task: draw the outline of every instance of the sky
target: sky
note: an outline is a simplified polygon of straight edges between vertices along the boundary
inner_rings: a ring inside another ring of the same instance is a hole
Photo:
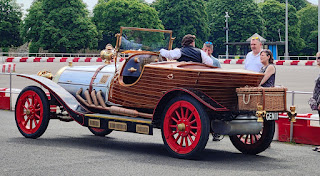
[[[29,9],[30,5],[32,4],[33,0],[17,0],[15,1],[19,4],[21,4],[24,6],[22,7],[23,11],[24,15],[25,15],[27,9]],[[94,6],[97,4],[98,0],[83,0],[83,2],[87,4],[89,11],[92,12]],[[144,0],[147,2],[151,3],[154,0]]]
[[[318,4],[318,0],[307,0],[310,2],[317,5]]]

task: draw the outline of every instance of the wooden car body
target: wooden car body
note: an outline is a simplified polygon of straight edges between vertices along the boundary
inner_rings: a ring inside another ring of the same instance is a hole
[[[53,81],[39,76],[29,75],[19,75],[35,81],[42,85],[50,94],[50,99],[45,98],[43,91],[39,88],[32,86],[26,87],[19,96],[16,108],[16,118],[18,129],[25,137],[34,138],[40,137],[45,131],[48,119],[57,118],[64,120],[63,116],[71,116],[70,120],[74,120],[85,127],[89,127],[90,131],[96,135],[106,135],[115,130],[147,134],[153,134],[152,128],[160,128],[168,151],[176,157],[183,158],[188,158],[193,156],[204,148],[207,142],[209,133],[215,133],[223,135],[229,135],[234,145],[243,153],[257,154],[265,150],[271,142],[274,132],[274,121],[258,122],[254,111],[239,111],[236,88],[248,86],[253,87],[258,86],[264,74],[243,70],[218,68],[200,63],[168,61],[159,55],[159,48],[172,49],[172,31],[164,30],[121,27],[120,32],[117,36],[116,53],[117,58],[108,65],[86,66],[67,66],[58,71]],[[60,111],[48,112],[48,107],[57,107]],[[122,63],[118,60],[123,54],[128,55]],[[247,136],[244,142],[243,135]]]

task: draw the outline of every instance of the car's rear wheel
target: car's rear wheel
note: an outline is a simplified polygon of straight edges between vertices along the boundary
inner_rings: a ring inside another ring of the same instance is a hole
[[[16,124],[21,134],[27,138],[38,138],[44,133],[47,128],[49,122],[50,116],[50,108],[48,100],[46,95],[43,90],[38,87],[34,86],[30,86],[25,88],[24,88],[18,96],[15,108],[15,116]]]
[[[107,129],[103,129],[91,127],[88,127],[88,128],[94,135],[99,136],[105,136],[111,133],[113,130]]]
[[[241,152],[245,154],[249,154],[254,155],[262,152],[268,148],[272,142],[275,130],[275,121],[270,121],[264,120],[263,127],[259,134],[254,134],[236,135],[230,136],[230,139],[233,145]]]
[[[175,157],[180,158],[190,158],[194,156],[200,152],[204,149],[207,143],[209,136],[209,121],[208,116],[203,107],[203,105],[193,98],[187,95],[183,95],[175,98],[170,101],[167,106],[164,112],[162,119],[162,123],[161,127],[162,131],[162,137],[167,150]]]

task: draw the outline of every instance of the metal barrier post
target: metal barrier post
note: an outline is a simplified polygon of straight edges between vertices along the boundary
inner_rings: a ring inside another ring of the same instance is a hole
[[[9,106],[11,112],[12,110],[12,74],[10,71],[10,88],[9,86],[10,90],[10,100],[9,101],[10,105]]]
[[[290,121],[290,142],[293,142],[293,122]],[[295,91],[292,91],[292,107],[294,105],[294,101]]]

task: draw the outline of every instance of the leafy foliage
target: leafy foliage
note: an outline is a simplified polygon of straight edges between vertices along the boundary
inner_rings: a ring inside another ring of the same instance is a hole
[[[278,30],[280,29],[282,41],[286,40],[285,39],[285,4],[279,2],[275,0],[268,0],[261,4],[262,16],[264,19],[264,24],[267,30],[264,36],[267,40],[274,41],[278,41],[280,40],[279,36],[279,32]],[[290,55],[298,55],[300,50],[305,46],[303,39],[300,38],[300,22],[297,15],[296,10],[292,5],[288,5],[288,34],[289,38],[288,42],[289,46],[289,51]]]
[[[318,10],[317,6],[309,5],[299,11],[298,10],[298,15],[301,22],[301,25],[300,30],[301,28],[300,34],[301,38],[305,41],[306,45],[304,49],[301,51],[303,55],[315,55],[317,51],[317,46],[318,28]]]
[[[279,41],[279,28],[281,33],[281,40],[285,41],[285,0],[266,0],[258,5],[251,0],[156,0],[150,5],[143,0],[99,0],[94,8],[92,20],[88,17],[88,12],[82,0],[34,0],[22,24],[21,21],[22,12],[15,0],[0,0],[0,47],[18,46],[22,44],[21,35],[26,42],[32,42],[29,46],[30,52],[37,52],[42,47],[52,52],[75,52],[87,48],[102,49],[108,43],[115,44],[115,34],[119,32],[119,26],[165,29],[173,30],[174,43],[174,47],[179,47],[183,36],[189,33],[197,36],[196,45],[201,48],[204,41],[211,41],[215,44],[214,55],[225,54],[225,12],[229,12],[229,42],[242,42],[253,34],[258,33],[270,41]],[[289,0],[289,49],[290,55],[314,55],[317,49],[317,7],[304,0]],[[229,47],[229,53],[240,53],[237,47]],[[281,56],[283,47],[279,47]]]
[[[5,47],[18,46],[22,44],[22,41],[20,37],[20,28],[22,13],[21,7],[17,4],[15,0],[0,0],[0,34],[1,38],[0,43],[0,47]]]
[[[31,6],[29,10],[28,8],[28,14],[24,20],[24,22],[22,25],[21,35],[24,37],[25,42],[31,41],[31,43],[29,46],[29,52],[34,53],[38,52],[39,48],[41,47],[40,38],[40,34],[42,34],[38,31],[41,31],[44,23],[44,20],[43,20],[45,17],[43,12],[42,11],[42,3],[39,1],[34,1]]]
[[[84,3],[80,0],[57,0],[53,1],[49,0],[35,0],[32,5],[26,18],[23,29],[23,33],[27,40],[33,42],[32,46],[35,51],[39,46],[52,52],[75,52],[81,49],[92,48],[96,47],[98,39],[98,34],[95,25],[93,24],[88,16],[88,12]]]
[[[173,30],[173,34],[176,38],[173,47],[180,47],[181,39],[187,34],[192,34],[197,36],[196,44],[197,47],[202,47],[203,42],[208,40],[209,35],[210,31],[209,30],[208,23],[207,14],[205,10],[205,2],[202,0],[157,0],[153,2],[152,6],[159,12],[159,16],[163,23],[166,29]]]
[[[115,34],[120,32],[119,31],[120,26],[148,28],[163,29],[163,26],[161,22],[155,9],[151,7],[147,4],[140,1],[142,0],[108,0],[107,2],[104,0],[99,0],[97,5],[95,6],[93,11],[94,15],[93,20],[99,31],[103,37],[101,41],[99,41],[99,48],[102,49],[107,43],[111,43],[115,46]]]
[[[229,32],[229,42],[243,42],[248,38],[255,33],[262,35],[264,34],[263,20],[261,16],[261,12],[256,3],[251,0],[245,0],[241,1],[237,0],[209,0],[207,6],[207,12],[209,17],[209,21],[211,34],[209,40],[214,42],[215,48],[214,55],[224,54],[225,50],[225,46],[226,38],[225,29],[226,23],[225,12],[228,12],[230,17],[228,20]],[[235,47],[230,49],[231,53],[236,53],[237,51]]]
[[[307,4],[310,4],[305,0],[288,0],[288,4],[289,4],[293,5],[296,9],[298,11],[303,8],[307,6]],[[287,1],[285,0],[276,0],[279,1],[280,3],[284,3]]]

